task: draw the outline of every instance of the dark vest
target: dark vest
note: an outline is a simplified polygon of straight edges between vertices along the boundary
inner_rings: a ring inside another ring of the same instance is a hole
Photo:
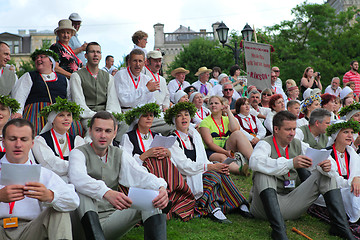
[[[181,141],[179,137],[174,133],[171,135],[175,135],[173,136],[177,137],[177,141],[179,145],[180,148],[184,150],[184,152],[187,157],[188,158],[195,162],[196,162],[196,152],[195,145],[194,145],[192,137],[189,136],[190,140],[191,143],[194,148],[193,150],[189,150],[184,147],[186,146],[183,146]]]
[[[334,160],[336,161],[335,158],[335,154],[333,150],[333,146],[329,146],[325,149],[330,150],[332,150],[330,155],[331,155]],[[350,160],[350,155],[346,149],[345,148],[345,152],[347,156],[348,160],[348,165],[350,166],[350,162],[351,158]],[[341,176],[345,179],[348,179],[347,175],[343,175]],[[350,167],[349,168],[349,173],[348,173],[350,177]],[[337,164],[336,167],[337,169]]]
[[[137,135],[136,130],[137,129],[133,130],[127,133],[127,134],[129,137],[130,142],[132,143],[134,147],[133,150],[132,155],[139,154],[139,155],[143,154],[143,152],[140,147],[139,142],[137,138]],[[157,135],[159,134],[157,133],[151,132],[153,137],[153,138]]]
[[[38,102],[50,102],[49,95],[45,84],[44,81],[38,71],[31,71],[33,72],[29,72],[31,79],[33,83],[28,97],[25,104],[26,105]],[[48,86],[50,93],[53,104],[57,101],[54,99],[58,96],[59,96],[64,99],[68,98],[67,97],[67,81],[66,77],[60,74],[57,74],[57,78],[59,78],[55,81],[47,81],[46,83]]]
[[[51,135],[51,131],[47,131],[46,133],[40,134],[45,140],[48,146],[51,148],[55,155],[59,157],[60,156],[56,153],[54,144],[53,143],[53,139]],[[74,145],[75,137],[73,135],[69,134],[70,143],[71,149],[74,149]],[[68,161],[68,156],[64,156],[64,160]]]
[[[311,146],[310,147],[317,149],[322,149],[326,147],[328,142],[328,136],[327,138],[326,134],[322,134],[319,136],[319,140],[317,143],[312,133],[310,132],[309,125],[304,125],[300,127],[300,130],[302,130],[304,137],[303,142],[307,143]]]
[[[277,192],[280,194],[286,194],[292,191],[295,188],[284,188],[284,181],[287,180],[295,180],[297,187],[300,183],[300,179],[296,170],[294,169],[289,170],[290,176],[287,173],[281,176],[276,176],[277,180]],[[297,156],[302,155],[301,142],[297,139],[293,139],[293,140],[289,145],[288,150],[289,154],[289,158],[291,159]],[[265,141],[270,144],[271,148],[271,152],[270,157],[274,159],[278,159],[278,155],[273,142],[273,136],[269,136],[263,139]],[[284,149],[279,146],[279,149],[281,156],[286,157],[286,154]]]
[[[251,115],[250,115],[252,119],[255,124],[255,126],[252,126],[252,127],[254,131],[254,133],[250,130],[252,129],[246,128],[244,127],[243,122],[241,118],[237,113],[234,117],[238,119],[239,123],[243,130],[249,133],[250,134],[255,134],[253,133],[257,134],[258,133],[258,129],[256,124],[256,120],[255,116]]]
[[[80,76],[82,89],[83,89],[83,93],[85,98],[86,105],[93,111],[97,112],[106,110],[107,96],[108,89],[108,85],[110,77],[109,73],[102,70],[99,70],[96,80],[85,67],[75,72]]]

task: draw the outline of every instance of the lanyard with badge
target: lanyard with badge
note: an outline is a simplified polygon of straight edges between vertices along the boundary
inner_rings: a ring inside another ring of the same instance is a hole
[[[18,218],[16,217],[11,217],[15,203],[16,202],[9,202],[9,209],[10,207],[9,211],[10,217],[8,218],[4,218],[3,221],[3,228],[5,229],[18,227]]]
[[[284,188],[295,188],[295,180],[287,179],[289,180],[284,180]],[[275,148],[277,152],[279,158],[283,156],[281,154],[275,138],[273,135],[273,140]],[[285,150],[286,154],[286,159],[290,159],[289,158],[288,146],[287,145]],[[290,177],[290,170],[287,175],[288,175],[289,179]]]

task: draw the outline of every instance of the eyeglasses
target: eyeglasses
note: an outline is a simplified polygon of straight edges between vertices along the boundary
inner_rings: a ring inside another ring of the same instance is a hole
[[[280,70],[273,70],[273,72],[280,72]]]
[[[223,89],[223,91],[233,91],[233,89]]]

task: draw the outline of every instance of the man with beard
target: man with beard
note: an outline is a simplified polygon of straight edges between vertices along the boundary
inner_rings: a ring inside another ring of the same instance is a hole
[[[99,44],[95,42],[92,42],[87,45],[85,57],[87,58],[86,68],[83,68],[71,75],[70,81],[71,93],[73,101],[80,105],[85,111],[79,116],[83,119],[82,121],[83,127],[87,126],[88,119],[92,118],[96,112],[105,110],[110,112],[121,113],[121,108],[119,104],[115,90],[113,76],[99,68],[99,64],[102,56],[101,53],[101,48]]]
[[[167,88],[166,81],[164,77],[160,76],[159,71],[161,67],[162,61],[162,55],[160,51],[151,51],[147,53],[147,65],[146,65],[144,70],[145,74],[156,82],[160,82],[160,87],[159,91],[155,91],[154,94],[155,100],[156,98],[156,103],[160,106],[163,112],[164,112],[169,108],[170,104],[170,98],[169,92]]]
[[[271,111],[270,108],[261,107],[258,105],[261,101],[260,97],[260,93],[256,90],[252,90],[249,94],[249,103],[251,107],[250,111],[250,115],[251,114],[258,117],[262,122],[264,121],[268,113]]]
[[[358,97],[360,93],[360,75],[358,72],[358,70],[359,66],[358,61],[352,61],[350,64],[351,70],[345,73],[344,77],[343,78],[343,83],[344,85],[350,81],[353,81],[355,84],[355,88],[354,92]]]

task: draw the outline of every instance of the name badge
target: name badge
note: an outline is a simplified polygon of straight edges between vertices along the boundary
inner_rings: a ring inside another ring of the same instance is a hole
[[[16,217],[13,217],[9,218],[4,218],[3,221],[3,228],[6,229],[10,228],[14,228],[18,227],[18,218]]]
[[[295,180],[285,180],[284,183],[284,188],[295,188]]]

